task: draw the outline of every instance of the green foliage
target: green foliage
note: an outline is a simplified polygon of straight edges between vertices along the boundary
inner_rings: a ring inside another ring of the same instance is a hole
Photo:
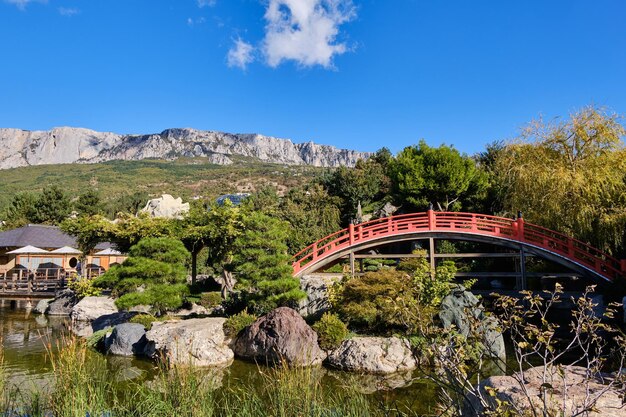
[[[331,302],[334,308],[351,328],[368,332],[389,334],[396,330],[408,334],[420,333],[418,329],[423,329],[429,325],[432,320],[432,316],[446,295],[450,294],[450,284],[456,273],[456,267],[452,261],[444,262],[432,271],[423,251],[413,253],[425,256],[403,259],[396,269],[389,268],[367,273],[361,276],[350,279],[331,291]]]
[[[388,174],[388,165],[392,158],[388,150],[384,147],[371,158],[365,161],[359,160],[354,168],[340,167],[322,179],[323,185],[327,188],[330,195],[340,199],[344,223],[348,223],[352,219],[356,218],[358,204],[366,208],[371,204],[382,199],[389,193],[391,184]]]
[[[3,216],[9,227],[19,227],[29,223],[55,225],[59,224],[70,215],[72,209],[72,205],[68,196],[56,185],[45,187],[41,193],[35,194],[26,192],[22,192],[15,194],[11,203],[4,211]]]
[[[618,253],[624,249],[624,230],[626,226],[626,182],[624,176],[626,169],[626,149],[622,140],[626,130],[619,122],[618,116],[593,107],[588,107],[571,115],[569,120],[546,123],[541,120],[532,122],[517,141],[510,143],[499,153],[495,165],[496,175],[500,178],[505,210],[514,213],[521,209],[526,219],[542,226],[573,235],[611,253]]]
[[[251,314],[246,311],[243,311],[230,317],[225,321],[224,326],[224,330],[225,334],[231,337],[237,336],[242,330],[251,325],[258,319],[258,316]]]
[[[333,305],[341,317],[351,328],[367,332],[388,334],[394,330],[406,331],[412,326],[407,320],[408,316],[401,306],[414,304],[415,300],[412,288],[412,281],[410,276],[405,272],[390,269],[377,272],[368,272],[361,276],[350,279],[341,288]]]
[[[324,313],[319,321],[315,323],[312,327],[318,335],[318,341],[321,348],[325,350],[329,350],[337,348],[341,343],[342,341],[346,339],[349,333],[346,324],[342,322],[340,318],[336,315],[331,313]]]
[[[430,147],[423,140],[416,146],[407,147],[399,153],[391,165],[391,175],[397,196],[402,204],[406,204],[416,210],[423,210],[432,202],[440,211],[458,211],[469,208],[474,200],[485,197],[488,182],[487,175],[482,170],[478,169],[474,160],[449,146],[443,145],[437,148]]]
[[[132,323],[142,324],[145,328],[146,330],[150,330],[152,326],[152,323],[157,321],[159,320],[155,317],[149,314],[137,314],[130,319],[129,322]]]
[[[67,284],[68,288],[72,290],[76,293],[77,298],[81,299],[88,296],[97,296],[101,295],[101,289],[94,286],[93,280],[85,278],[79,278],[77,279],[70,279]]]
[[[95,348],[103,341],[107,334],[111,333],[113,329],[113,327],[107,327],[107,328],[96,331],[90,336],[86,339],[86,345],[92,348]]]
[[[222,297],[220,292],[206,292],[201,294],[200,299],[200,305],[210,310],[220,305],[223,301]]]
[[[77,211],[79,215],[84,215],[89,216],[103,213],[103,208],[102,201],[100,195],[97,191],[93,190],[88,190],[88,191],[80,195],[78,199],[74,204],[74,209]]]
[[[116,301],[116,305],[123,310],[138,305],[150,305],[156,314],[162,314],[167,310],[179,308],[183,304],[185,296],[190,292],[186,282],[186,268],[182,263],[190,256],[181,241],[169,238],[148,238],[131,248],[130,255],[123,264],[112,268],[94,281],[94,285],[101,287],[107,287],[113,290],[114,295],[121,296]]]
[[[266,312],[276,307],[287,305],[307,296],[300,288],[299,280],[293,277],[286,245],[288,226],[285,222],[254,211],[244,219],[244,230],[234,243],[234,250],[232,267],[237,274],[237,286],[243,293],[245,298],[256,311]]]

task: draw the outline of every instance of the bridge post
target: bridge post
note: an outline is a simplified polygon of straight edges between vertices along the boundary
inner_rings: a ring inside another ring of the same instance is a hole
[[[434,230],[435,228],[436,222],[435,213],[431,206],[427,212],[428,218],[428,224],[429,230]]]
[[[436,267],[435,262],[435,242],[433,237],[429,238],[429,258],[431,273],[432,278],[434,278],[435,270]]]
[[[524,221],[523,217],[518,217],[516,221],[515,222],[517,225],[517,236],[519,241],[524,241]]]
[[[351,251],[349,256],[350,268],[350,274],[351,278],[354,278],[355,274],[355,256],[354,251]]]
[[[626,259],[621,259],[620,263],[621,265],[621,271],[623,275],[626,275]]]
[[[355,224],[351,223],[349,225],[349,243],[351,247],[354,243],[354,235],[355,237],[354,229],[354,225]]]
[[[522,291],[527,289],[526,263],[526,256],[524,246],[520,244],[520,275],[516,284],[517,290]]]

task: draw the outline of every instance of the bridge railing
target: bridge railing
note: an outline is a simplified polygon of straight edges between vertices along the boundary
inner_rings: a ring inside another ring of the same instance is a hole
[[[626,261],[621,261],[585,243],[558,232],[525,222],[522,218],[516,220],[495,216],[472,213],[446,212],[437,212],[430,210],[426,212],[407,214],[378,219],[352,226],[334,233],[316,242],[294,255],[292,264],[295,275],[312,262],[316,262],[350,246],[384,237],[419,232],[436,231],[469,233],[502,238],[532,245],[560,255],[580,264],[611,280],[626,273]]]

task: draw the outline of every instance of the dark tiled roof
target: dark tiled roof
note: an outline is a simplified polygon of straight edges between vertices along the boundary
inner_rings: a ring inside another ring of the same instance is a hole
[[[0,247],[17,248],[29,245],[35,246],[40,248],[53,249],[60,248],[64,246],[76,247],[76,242],[75,238],[62,232],[57,226],[37,225],[28,225],[23,227],[3,232],[0,232]],[[99,243],[96,248],[101,250],[111,247],[111,243]]]

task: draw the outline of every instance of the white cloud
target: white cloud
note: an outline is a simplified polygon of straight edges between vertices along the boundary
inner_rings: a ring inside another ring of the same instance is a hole
[[[216,0],[197,0],[197,3],[198,7],[202,8],[205,7],[211,7],[215,5],[216,4]]]
[[[263,41],[262,48],[267,64],[272,67],[276,67],[286,60],[291,60],[303,66],[311,66],[320,65],[326,68],[332,67],[332,60],[334,56],[345,53],[348,49],[345,43],[337,41],[340,26],[356,17],[356,10],[351,0],[270,0],[264,17],[267,22],[265,37]]]
[[[248,64],[250,64],[254,59],[254,47],[250,44],[239,38],[235,42],[234,46],[229,50],[227,57],[227,63],[229,67],[237,67],[245,70]]]
[[[6,3],[15,5],[18,9],[23,10],[25,10],[27,5],[34,2],[43,3],[47,3],[47,0],[4,0],[5,2]]]
[[[60,15],[70,17],[76,15],[80,13],[80,10],[76,8],[70,8],[60,7],[59,6],[58,11]]]
[[[187,20],[187,25],[191,27],[198,25],[204,24],[206,21],[207,20],[203,17],[201,17],[194,19],[190,17]]]

